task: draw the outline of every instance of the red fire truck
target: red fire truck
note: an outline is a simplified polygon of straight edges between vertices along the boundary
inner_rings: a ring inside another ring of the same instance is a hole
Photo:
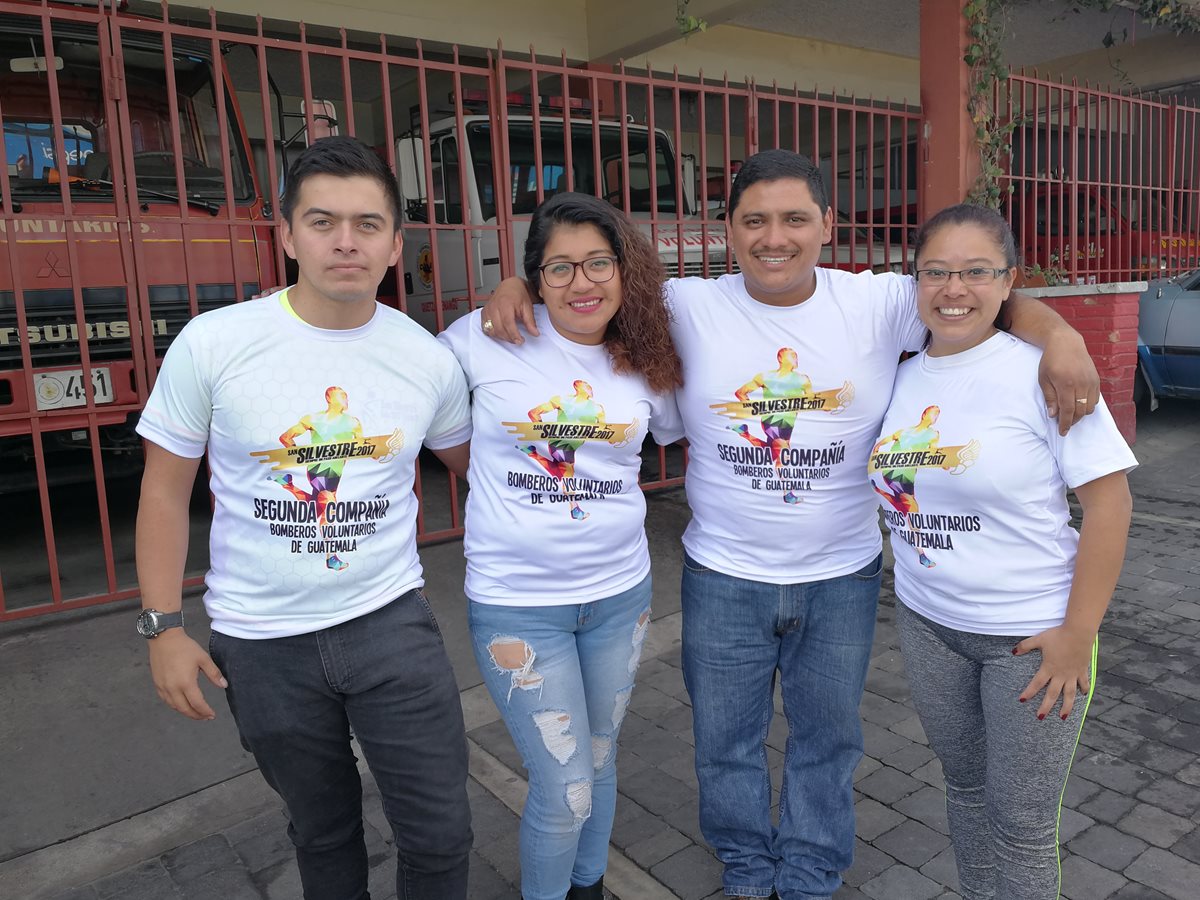
[[[1026,267],[1034,265],[1067,278],[1075,270],[1081,280],[1107,281],[1155,279],[1167,272],[1195,267],[1198,256],[1196,236],[1187,234],[1187,226],[1167,211],[1166,191],[1105,189],[1094,185],[1040,182],[1027,185],[1010,200],[1013,226]]]
[[[0,113],[3,123],[4,213],[0,228],[0,492],[34,488],[28,477],[36,434],[42,436],[48,479],[59,484],[94,479],[87,404],[94,401],[106,476],[141,468],[141,449],[133,429],[157,357],[191,315],[247,297],[278,281],[271,228],[262,225],[272,214],[253,172],[243,124],[223,63],[211,60],[211,42],[175,40],[168,55],[160,35],[125,30],[116,40],[108,17],[55,22],[48,41],[40,16],[0,15]]]

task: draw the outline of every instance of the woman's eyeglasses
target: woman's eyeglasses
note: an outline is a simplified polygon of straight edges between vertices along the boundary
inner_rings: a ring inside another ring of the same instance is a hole
[[[958,275],[962,283],[968,285],[983,285],[991,282],[1010,271],[1006,268],[973,267],[963,270],[948,270],[936,268],[922,269],[915,272],[916,280],[923,284],[934,286],[940,286],[948,284],[951,276]]]
[[[618,260],[614,257],[591,257],[581,262],[557,261],[538,267],[543,279],[547,287],[566,287],[574,281],[576,268],[581,269],[588,280],[593,283],[602,283],[610,281],[616,272]]]

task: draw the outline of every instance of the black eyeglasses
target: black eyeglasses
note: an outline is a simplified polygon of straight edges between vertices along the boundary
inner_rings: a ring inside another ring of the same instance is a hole
[[[574,281],[576,268],[581,269],[588,280],[593,283],[603,283],[612,279],[617,269],[618,260],[614,257],[592,257],[580,262],[558,261],[538,267],[542,277],[547,287],[566,287]]]
[[[972,285],[981,285],[989,283],[1009,272],[1008,268],[971,267],[963,270],[948,270],[937,268],[922,269],[915,272],[916,280],[927,285],[940,286],[948,284],[952,275],[958,275],[963,284]]]

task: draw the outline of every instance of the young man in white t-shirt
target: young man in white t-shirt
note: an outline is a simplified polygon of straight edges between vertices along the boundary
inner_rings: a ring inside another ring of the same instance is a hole
[[[925,332],[916,311],[914,283],[909,277],[817,268],[822,245],[831,239],[833,218],[820,172],[808,159],[788,151],[768,150],[747,159],[735,182],[726,214],[729,239],[742,273],[714,279],[672,279],[666,284],[675,320],[671,333],[684,366],[684,386],[676,394],[689,448],[687,495],[694,516],[684,536],[683,657],[685,680],[692,700],[702,831],[723,863],[726,896],[807,900],[832,897],[852,859],[854,839],[853,772],[863,753],[858,712],[872,645],[882,561],[875,493],[862,473],[889,399],[900,353],[919,349]],[[1064,427],[1098,402],[1098,379],[1080,337],[1042,303],[1013,298],[1013,332],[1046,349],[1047,383]],[[766,736],[773,714],[773,687],[779,677],[789,729],[778,827],[773,827]],[[514,319],[532,325],[522,284],[502,284],[483,314],[483,331],[499,338],[520,341]]]
[[[349,736],[352,728],[379,787],[398,851],[397,894],[410,900],[465,899],[471,837],[465,733],[453,672],[427,602],[416,547],[415,459],[422,443],[459,475],[466,471],[470,416],[464,377],[452,354],[405,315],[375,302],[379,281],[400,255],[399,194],[392,172],[368,147],[351,137],[318,140],[294,162],[281,205],[281,238],[300,269],[296,285],[272,295],[198,316],[184,328],[168,352],[137,430],[146,440],[146,463],[137,528],[137,563],[144,608],[137,627],[147,640],[158,695],[173,709],[195,720],[215,717],[197,686],[199,672],[224,690],[243,743],[287,805],[304,895],[309,900],[357,900],[368,895],[360,780]],[[213,627],[208,653],[185,633],[180,610],[192,487],[206,449],[215,501],[205,602]]]

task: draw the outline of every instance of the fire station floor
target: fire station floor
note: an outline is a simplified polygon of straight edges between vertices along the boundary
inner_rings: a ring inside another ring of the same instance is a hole
[[[219,714],[215,723],[192,723],[168,711],[155,697],[129,603],[0,627],[0,895],[15,900],[299,899],[300,888],[281,808],[241,747],[218,691],[206,692]],[[1126,566],[1101,636],[1101,676],[1068,786],[1061,820],[1063,895],[1070,900],[1194,900],[1200,893],[1200,472],[1200,404],[1177,401],[1141,418],[1136,451],[1143,465],[1131,476],[1136,505]],[[696,900],[721,896],[720,867],[699,834],[690,709],[680,670],[679,538],[689,516],[682,490],[651,495],[648,523],[656,580],[654,621],[619,746],[620,796],[606,882],[619,900]],[[866,754],[856,774],[858,851],[836,900],[946,900],[957,896],[939,769],[913,710],[898,648],[889,580],[879,609],[876,645],[862,707]],[[430,592],[460,684],[470,743],[475,840],[470,893],[472,900],[518,898],[518,815],[526,788],[520,760],[482,685],[467,641],[460,544],[450,543],[423,550]],[[364,792],[374,900],[394,897],[394,861],[377,791],[367,777]],[[778,787],[786,729],[777,713],[768,741],[773,780]],[[204,620],[198,598],[187,601],[195,622]]]

